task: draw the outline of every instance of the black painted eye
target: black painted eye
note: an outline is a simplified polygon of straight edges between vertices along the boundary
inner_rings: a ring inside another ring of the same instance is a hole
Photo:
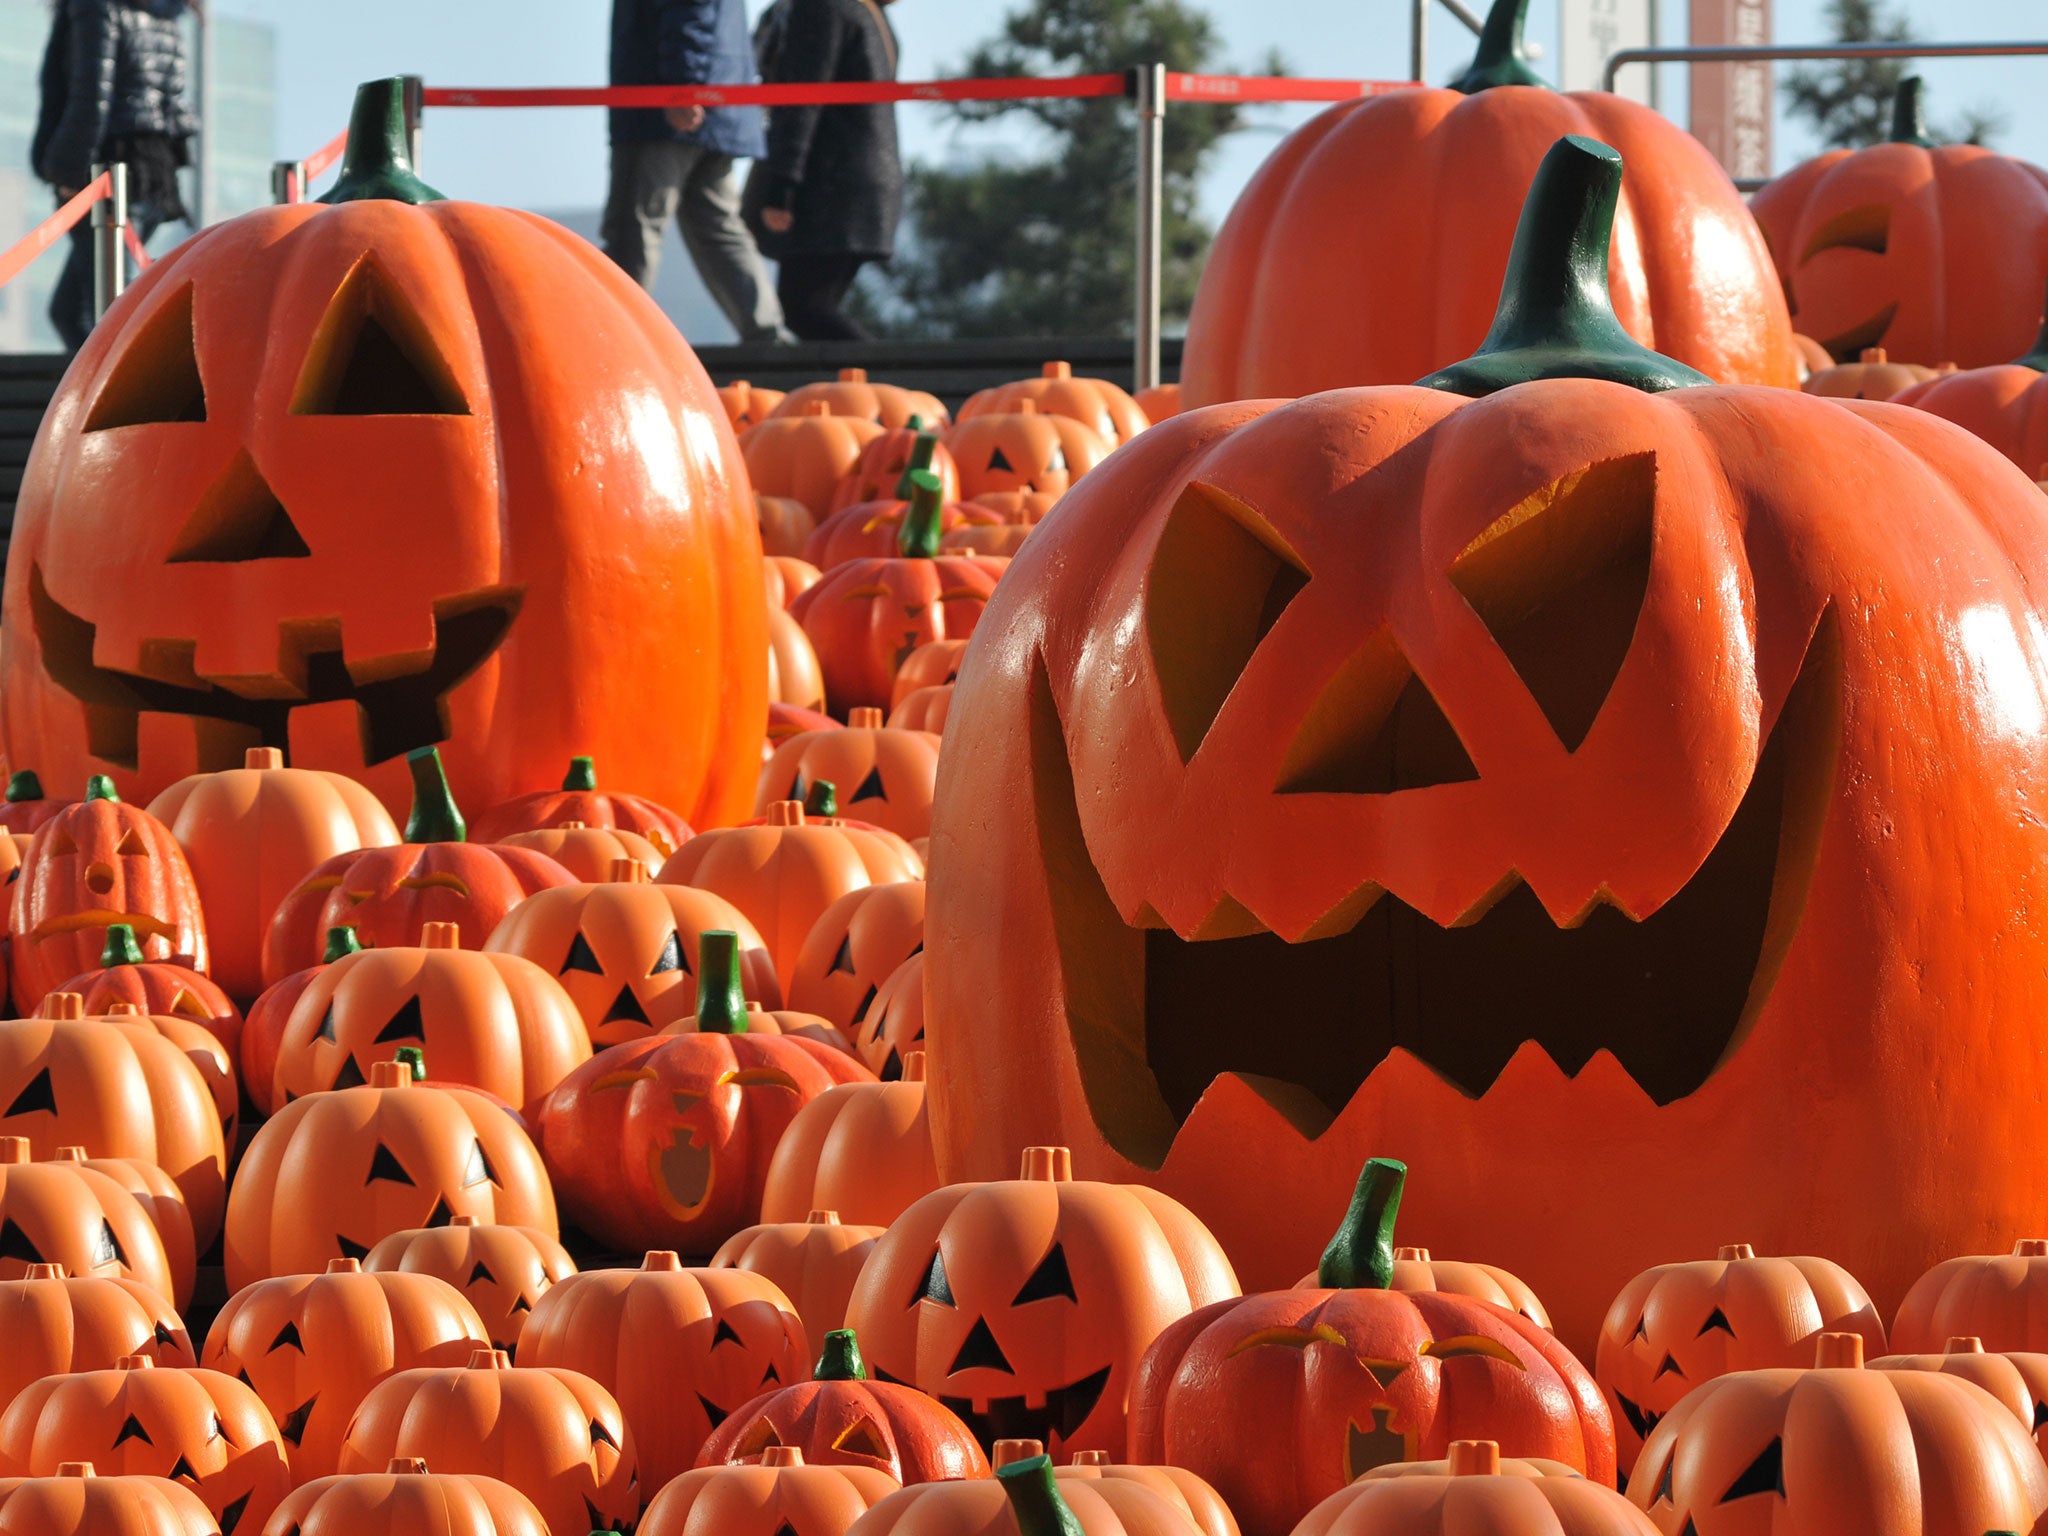
[[[997,446],[992,452],[987,466],[990,471],[1000,471],[1014,473],[1014,468],[1001,447]]]
[[[922,1286],[919,1299],[933,1301],[949,1307],[955,1304],[941,1254],[936,1248]]]
[[[843,938],[828,969],[828,974],[834,973],[855,974],[855,964],[851,951],[850,934]]]
[[[113,1443],[117,1447],[129,1440],[136,1439],[147,1445],[153,1445],[153,1440],[137,1417],[131,1413],[123,1424]]]
[[[1782,1438],[1773,1438],[1755,1460],[1735,1481],[1723,1496],[1723,1503],[1759,1494],[1784,1495]]]
[[[376,1037],[376,1043],[387,1043],[401,1041],[424,1041],[424,1029],[420,1000],[416,995],[398,1009]]]
[[[573,940],[567,956],[559,973],[565,974],[571,971],[602,973],[602,967],[582,934],[578,933]]]
[[[289,1347],[304,1353],[304,1348],[300,1333],[295,1324],[287,1322],[278,1333],[269,1347],[269,1351]]]
[[[472,1285],[480,1282],[495,1283],[495,1276],[484,1262],[479,1261],[474,1266],[466,1283]]]
[[[683,969],[683,958],[678,936],[672,932],[667,936],[661,952],[649,974],[658,975]]]
[[[365,1184],[382,1180],[410,1186],[415,1182],[388,1148],[380,1143],[375,1150],[369,1172]]]
[[[1701,1325],[1697,1336],[1703,1336],[1710,1331],[1719,1330],[1733,1336],[1733,1329],[1723,1310],[1717,1307]]]
[[[54,1098],[54,1088],[49,1069],[45,1067],[39,1071],[17,1096],[6,1112],[9,1117],[32,1113],[56,1114],[57,1110]]]
[[[1017,1293],[1013,1306],[1056,1297],[1077,1300],[1062,1244],[1055,1242],[1045,1257]]]
[[[729,1342],[738,1345],[743,1342],[728,1320],[721,1318],[716,1325],[712,1342],[713,1349],[721,1343]]]
[[[857,787],[848,803],[874,799],[886,801],[887,797],[879,773],[879,767],[872,768]]]

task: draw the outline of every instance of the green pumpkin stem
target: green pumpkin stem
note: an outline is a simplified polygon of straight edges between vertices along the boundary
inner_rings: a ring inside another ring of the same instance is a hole
[[[1374,1157],[1363,1168],[1344,1220],[1326,1248],[1319,1263],[1317,1284],[1324,1289],[1388,1289],[1392,1282],[1394,1258],[1393,1233],[1407,1170],[1404,1162]]]
[[[466,823],[456,804],[437,747],[424,747],[408,753],[406,760],[414,783],[414,800],[404,834],[407,844],[466,842]]]
[[[1609,288],[1609,252],[1623,175],[1623,159],[1610,145],[1572,134],[1555,142],[1539,165],[1522,210],[1492,328],[1476,354],[1420,381],[1420,386],[1475,397],[1539,379],[1588,378],[1624,384],[1650,393],[1713,382],[1707,376],[1641,345],[1627,333],[1614,313]]]
[[[363,947],[359,940],[353,927],[335,926],[326,930],[322,964],[333,964],[347,955],[361,952]]]
[[[811,785],[804,796],[804,809],[806,817],[823,819],[834,818],[839,815],[835,782],[828,780],[818,780]]]
[[[911,486],[898,541],[899,555],[907,559],[935,559],[939,552],[943,487],[937,476],[927,469],[912,469],[905,475]]]
[[[1051,1460],[1048,1456],[1041,1455],[1012,1462],[996,1470],[995,1474],[1009,1500],[1019,1536],[1085,1536],[1084,1528],[1061,1493]]]
[[[747,1010],[741,978],[738,933],[729,930],[711,930],[700,933],[697,955],[698,978],[696,1012],[697,1032],[735,1035],[748,1033]]]
[[[1927,133],[1923,101],[1924,80],[1916,75],[1901,79],[1895,91],[1890,142],[1928,148],[1938,147],[1938,142]]]
[[[1534,71],[1526,56],[1524,33],[1528,0],[1495,0],[1482,27],[1474,59],[1466,72],[1450,83],[1450,89],[1470,95],[1498,86],[1519,85],[1548,88],[1548,84]]]
[[[44,791],[35,770],[19,770],[10,776],[5,793],[5,801],[10,804],[40,801],[45,798]]]
[[[411,1077],[414,1082],[425,1081],[427,1076],[426,1066],[423,1049],[416,1046],[402,1046],[395,1051],[393,1060],[409,1067]]]
[[[131,924],[116,923],[107,926],[105,942],[99,964],[104,969],[111,969],[119,966],[143,964],[146,958]]]
[[[916,490],[915,475],[918,471],[930,472],[938,444],[936,433],[919,429],[921,418],[911,417],[911,425],[916,434],[905,470],[892,492],[898,500],[914,500]]]
[[[598,789],[593,756],[578,756],[573,757],[561,787],[564,792],[592,792]]]
[[[866,1381],[868,1377],[855,1332],[850,1329],[829,1330],[825,1336],[822,1353],[814,1374],[814,1381]]]
[[[416,205],[445,200],[442,194],[418,178],[411,161],[404,104],[404,80],[395,77],[362,83],[356,91],[340,175],[334,187],[316,201],[328,205],[364,200],[387,200]]]
[[[89,778],[85,795],[87,801],[101,800],[111,803],[120,803],[120,797],[111,778],[104,775],[94,775]]]

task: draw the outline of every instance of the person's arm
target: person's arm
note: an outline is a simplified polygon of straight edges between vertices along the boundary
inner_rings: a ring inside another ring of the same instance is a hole
[[[46,180],[61,191],[77,192],[90,180],[90,170],[112,113],[117,41],[110,10],[111,0],[72,0],[68,7],[70,22],[70,75],[64,108],[44,152],[42,171]]]
[[[845,25],[837,7],[828,0],[789,0],[790,11],[785,24],[777,72],[778,83],[825,82],[836,78],[838,60],[845,42]],[[779,106],[770,114],[763,202],[764,213],[791,211],[804,174],[822,110],[821,106]]]
[[[662,84],[693,85],[710,83],[717,38],[718,0],[656,0],[656,74]],[[664,114],[671,127],[680,132],[692,132],[703,126],[706,111],[700,106],[668,108]]]

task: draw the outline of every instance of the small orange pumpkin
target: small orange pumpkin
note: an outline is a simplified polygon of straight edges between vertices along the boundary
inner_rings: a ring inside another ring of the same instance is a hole
[[[119,1003],[130,1005],[143,1014],[172,1016],[205,1029],[231,1056],[238,1051],[244,1017],[223,989],[211,979],[177,960],[149,961],[131,925],[118,923],[109,925],[98,968],[67,980],[54,990],[80,994],[82,1011],[88,1016],[103,1014]]]
[[[821,1341],[844,1324],[848,1303],[862,1267],[884,1228],[843,1224],[835,1210],[813,1209],[802,1222],[759,1224],[735,1233],[713,1255],[709,1267],[741,1269],[768,1278],[783,1292],[804,1324],[807,1339]]]
[[[792,496],[763,495],[756,493],[754,501],[764,555],[777,558],[800,557],[815,526],[818,515],[806,504]]]
[[[763,1193],[760,1216],[764,1223],[799,1221],[812,1209],[839,1209],[850,1222],[887,1228],[913,1204],[941,1186],[930,1134],[925,1095],[925,1052],[906,1053],[901,1081],[848,1084],[830,1089],[800,1110],[777,1145]]]
[[[170,1298],[181,1309],[189,1307],[196,1288],[198,1244],[195,1238],[192,1214],[184,1195],[168,1174],[149,1161],[135,1158],[88,1157],[84,1148],[75,1145],[58,1147],[49,1162],[104,1176],[125,1191],[142,1211],[161,1242],[171,1278]]]
[[[748,380],[737,380],[718,389],[718,397],[735,434],[740,434],[768,417],[783,400],[787,392],[753,386]]]
[[[1503,1458],[1493,1440],[1452,1441],[1446,1459],[1380,1466],[1320,1503],[1294,1528],[1294,1536],[1446,1536],[1469,1529],[1549,1532],[1556,1536],[1658,1536],[1658,1528],[1622,1496],[1563,1464],[1535,1458]]]
[[[1151,423],[1156,424],[1179,414],[1183,408],[1181,388],[1178,382],[1153,385],[1137,392],[1133,399]]]
[[[874,499],[841,507],[819,522],[805,545],[804,559],[822,572],[852,560],[891,556],[898,552],[903,524],[911,512],[916,494],[915,480],[906,474],[905,483],[910,495]],[[938,512],[942,550],[947,538],[963,533],[994,532],[1005,526],[1001,512],[977,502],[963,502],[940,493]]]
[[[219,1536],[219,1523],[198,1496],[182,1485],[159,1477],[135,1475],[98,1476],[91,1462],[61,1463],[52,1478],[0,1479],[0,1531],[19,1536]]]
[[[859,459],[864,448],[885,430],[873,421],[835,413],[823,400],[795,410],[787,398],[773,416],[747,431],[739,442],[757,498],[781,498],[799,502],[814,520],[828,513],[840,482]],[[772,553],[801,554],[801,539],[792,548],[784,537],[775,538]],[[778,534],[794,531],[796,520],[791,516],[778,524]],[[766,546],[769,516],[764,510],[762,518]]]
[[[419,1274],[435,1277],[458,1290],[477,1312],[492,1347],[514,1355],[528,1314],[552,1285],[577,1272],[573,1259],[554,1236],[533,1227],[479,1223],[473,1216],[455,1216],[446,1226],[403,1230],[379,1241],[362,1263],[368,1272]]]
[[[868,1510],[901,1488],[896,1479],[865,1466],[809,1465],[796,1446],[769,1447],[755,1463],[720,1464],[689,1470],[666,1485],[650,1505],[638,1529],[646,1536],[845,1536]]]
[[[103,1171],[73,1160],[32,1162],[26,1137],[0,1136],[0,1233],[8,1240],[0,1246],[0,1279],[20,1279],[36,1265],[54,1264],[70,1275],[117,1278],[140,1284],[176,1307],[182,1300],[162,1238],[148,1208],[120,1182]]]
[[[1913,385],[1937,376],[1937,370],[1922,365],[1891,361],[1883,347],[1865,347],[1855,362],[1835,364],[1811,373],[1800,385],[1804,392],[1822,397],[1888,401]]]
[[[1114,1462],[1105,1451],[1078,1451],[1067,1466],[1055,1469],[1056,1478],[1077,1481],[1129,1481],[1137,1483],[1184,1511],[1206,1536],[1240,1536],[1236,1520],[1215,1489],[1197,1475],[1182,1468],[1146,1466]],[[999,1441],[993,1459],[998,1466],[1043,1454],[1043,1446],[1035,1440]]]
[[[967,498],[972,503],[998,512],[1005,523],[1028,527],[1034,526],[1045,517],[1060,500],[1059,493],[1030,490],[1008,490],[1004,491],[986,491]]]
[[[764,574],[768,600],[773,607],[784,608],[800,593],[820,579],[821,572],[806,560],[793,556],[772,556],[764,559]]]
[[[1952,1258],[1932,1267],[1914,1283],[1899,1307],[1891,1332],[1891,1347],[1899,1353],[1916,1355],[1938,1353],[1948,1338],[1974,1336],[1992,1351],[2048,1351],[2048,1239],[2024,1238],[2016,1242],[2010,1254]]]
[[[888,720],[890,726],[898,729],[924,731],[942,736],[950,713],[955,690],[954,684],[915,689],[896,705]]]
[[[504,845],[529,849],[555,860],[578,881],[590,883],[609,882],[615,864],[622,860],[637,865],[649,880],[669,855],[647,838],[622,829],[592,827],[576,821],[567,821],[553,828],[512,834],[501,840]]]
[[[969,643],[965,638],[935,641],[918,647],[907,656],[897,673],[891,699],[891,708],[901,704],[912,692],[929,687],[948,685],[956,682]]]
[[[0,829],[12,834],[31,834],[45,822],[72,803],[47,798],[38,775],[32,770],[17,770],[10,775],[0,805]]]
[[[850,367],[839,369],[836,380],[803,385],[786,395],[772,413],[777,418],[804,415],[822,405],[834,416],[865,420],[891,430],[902,428],[915,416],[942,428],[951,420],[947,409],[937,397],[926,392],[869,380],[866,369]]]
[[[849,787],[836,797],[847,815],[883,827],[909,840],[927,836],[940,744],[938,736],[886,727],[880,708],[860,707],[849,710],[846,729],[800,734],[784,742],[764,768],[757,787],[756,812],[762,815],[774,801],[804,800],[812,784],[822,780]]]
[[[945,440],[957,463],[963,492],[970,500],[991,492],[1033,491],[1058,496],[1110,454],[1112,445],[1092,428],[1068,417],[1040,412],[1035,403],[1026,399],[1013,411],[987,413],[959,422]]]
[[[87,1275],[67,1276],[60,1264],[32,1263],[21,1278],[0,1280],[0,1405],[12,1401],[22,1388],[39,1378],[110,1368],[123,1357],[143,1355],[163,1366],[191,1366],[199,1364],[190,1337],[169,1300],[145,1285],[125,1278]]]
[[[940,479],[947,501],[959,500],[958,473],[951,456],[939,440],[938,427],[927,424],[922,416],[912,415],[901,428],[888,430],[868,443],[835,492],[830,510],[835,513],[846,507],[893,498],[907,501],[909,493],[908,473],[913,470],[929,470]]]
[[[666,857],[694,834],[690,825],[681,815],[647,796],[599,789],[594,758],[587,756],[573,757],[560,789],[523,796],[500,804],[480,815],[469,829],[469,839],[478,842],[500,842],[517,833],[542,831],[577,822],[588,828],[628,832],[648,840]]]
[[[791,613],[781,608],[772,608],[770,612],[769,635],[769,677],[771,702],[811,709],[824,709],[826,698],[822,667],[813,645],[801,625]]]
[[[2048,1354],[2029,1352],[1987,1353],[1980,1338],[1966,1336],[1949,1339],[1940,1354],[1890,1355],[1868,1361],[1871,1369],[1935,1371],[1969,1381],[1988,1392],[2010,1410],[2022,1427],[2035,1437],[2037,1447],[2048,1444]]]
[[[1030,402],[1040,413],[1072,419],[1092,429],[1114,448],[1151,426],[1151,418],[1139,403],[1120,386],[1101,378],[1076,377],[1067,361],[1047,361],[1039,378],[1010,382],[977,393],[963,406],[958,419],[963,422],[979,415],[1017,411],[1023,402]]]
[[[261,1115],[268,1116],[277,1107],[271,1096],[278,1050],[294,1006],[307,987],[329,965],[362,949],[352,927],[337,926],[328,929],[321,963],[292,973],[266,989],[251,1006],[242,1031],[238,1063],[240,1084]]]
[[[1013,1530],[1024,1536],[1202,1536],[1204,1530],[1172,1502],[1137,1481],[1121,1479],[1084,1480],[1058,1477],[1048,1456],[1040,1455],[1009,1462],[988,1478],[958,1479],[912,1485],[882,1502],[859,1525],[860,1536],[922,1536],[926,1533],[1006,1533]]]
[[[926,886],[924,881],[900,881],[861,887],[843,894],[820,914],[806,937],[787,982],[790,1007],[823,1016],[851,1036],[867,1016],[883,984],[896,969],[923,945]]]
[[[136,1004],[118,1001],[110,1003],[100,1012],[88,1016],[126,1028],[145,1028],[174,1044],[194,1066],[209,1091],[221,1125],[224,1149],[232,1156],[237,1147],[240,1106],[240,1086],[235,1061],[216,1036],[190,1019],[179,1015],[146,1013]],[[69,1000],[78,994],[54,992],[46,995],[40,1012],[45,1016],[63,1016],[75,1005]]]
[[[386,1470],[320,1478],[294,1489],[273,1514],[272,1529],[304,1536],[354,1536],[374,1532],[376,1536],[551,1536],[541,1514],[526,1496],[500,1480],[479,1474],[432,1473],[419,1458],[393,1458]]]
[[[923,1050],[926,1036],[925,1015],[924,956],[921,946],[884,981],[873,1004],[853,1035],[856,1055],[885,1083],[901,1078],[905,1056]]]

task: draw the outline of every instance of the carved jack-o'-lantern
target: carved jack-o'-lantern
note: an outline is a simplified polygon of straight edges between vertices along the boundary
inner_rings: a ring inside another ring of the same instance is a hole
[[[183,1485],[149,1475],[98,1476],[91,1462],[61,1463],[52,1477],[0,1479],[0,1531],[27,1536],[218,1536],[220,1523],[199,1497]]]
[[[352,927],[335,927],[328,929],[322,963],[291,973],[261,993],[251,1006],[242,1033],[238,1064],[240,1083],[257,1109],[266,1116],[276,1109],[271,1096],[279,1045],[298,999],[323,970],[346,955],[360,951],[361,946]]]
[[[173,1306],[181,1301],[178,1280],[149,1206],[110,1173],[73,1160],[32,1162],[27,1138],[0,1136],[0,1279],[20,1279],[41,1265],[54,1265],[71,1275],[117,1278],[139,1283]]]
[[[1542,1295],[1564,1341],[1589,1352],[1600,1315],[1630,1273],[1743,1230],[1764,1250],[1828,1252],[1889,1304],[1930,1260],[2037,1217],[2048,1197],[2048,1062],[2011,1034],[2009,1009],[2048,1005],[2047,930],[1982,892],[2031,890],[2048,866],[2048,829],[2009,814],[2048,768],[2040,491],[1979,443],[1909,410],[1767,390],[1690,387],[1649,394],[1603,378],[1536,379],[1476,400],[1401,386],[1193,411],[1148,430],[1070,492],[1003,579],[961,676],[935,803],[927,958],[935,1139],[947,1178],[991,1175],[1020,1140],[1059,1135],[1091,1176],[1151,1181],[1202,1214],[1253,1283],[1288,1284],[1307,1264],[1369,1150],[1428,1153],[1434,1173],[1411,1215],[1435,1247],[1503,1262]],[[1926,1092],[1926,1058],[1978,1062],[1990,1087],[1963,1097]],[[1597,260],[1570,278],[1582,297],[1600,283]]]
[[[865,1020],[883,984],[897,968],[923,945],[926,886],[920,879],[860,887],[845,894],[818,916],[803,944],[786,984],[791,1007],[823,1016],[850,1034]]]
[[[85,1016],[103,1015],[124,1004],[143,1014],[170,1017],[202,1028],[233,1058],[238,1050],[243,1021],[240,1010],[216,982],[178,961],[148,961],[131,925],[117,922],[108,926],[99,968],[64,981],[57,990],[79,994]]]
[[[875,1374],[929,1391],[967,1423],[985,1449],[1001,1438],[1032,1438],[1070,1450],[1124,1451],[1126,1403],[1143,1350],[1163,1329],[1199,1308],[1238,1294],[1231,1267],[1212,1237],[1184,1207],[1150,1189],[1074,1182],[1066,1148],[1027,1148],[1019,1179],[949,1186],[919,1200],[897,1220],[871,1254],[849,1307],[847,1325],[857,1333]]]
[[[577,1272],[574,1261],[554,1236],[532,1227],[481,1223],[471,1216],[455,1216],[447,1226],[413,1229],[392,1234],[378,1243],[362,1263],[367,1271],[430,1275],[445,1281],[462,1293],[482,1321],[492,1347],[515,1354],[528,1314],[551,1286]]]
[[[832,511],[894,497],[907,500],[909,493],[907,474],[912,470],[928,470],[939,476],[948,501],[959,500],[959,480],[951,455],[938,440],[943,423],[927,424],[923,416],[911,415],[902,427],[890,430],[871,440],[837,487],[831,505]]]
[[[386,1471],[332,1476],[299,1485],[279,1506],[272,1520],[278,1529],[310,1536],[348,1536],[373,1530],[381,1536],[550,1536],[544,1519],[526,1496],[501,1480],[479,1474],[430,1472],[424,1459],[393,1457]]]
[[[111,1368],[121,1357],[145,1355],[164,1367],[198,1365],[190,1338],[168,1298],[133,1280],[111,1276],[67,1275],[59,1264],[36,1263],[19,1279],[0,1280],[0,1403],[9,1402],[24,1387],[40,1377]]]
[[[693,834],[688,822],[674,811],[642,795],[599,789],[594,758],[581,754],[573,759],[559,789],[519,797],[490,808],[468,829],[472,841],[497,842],[517,832],[546,830],[570,821],[591,828],[626,831],[645,837],[666,857]]]
[[[1109,455],[1112,445],[1091,427],[1068,416],[1041,412],[1034,401],[1022,400],[1009,410],[983,414],[961,421],[947,434],[946,443],[957,464],[962,492],[969,499],[988,493],[1028,491],[1058,496]]]
[[[778,800],[805,800],[811,786],[821,780],[835,784],[837,804],[844,815],[878,825],[910,840],[927,837],[940,742],[935,734],[885,726],[880,708],[864,707],[849,710],[845,729],[800,734],[784,742],[763,770],[757,786],[756,815]]]

